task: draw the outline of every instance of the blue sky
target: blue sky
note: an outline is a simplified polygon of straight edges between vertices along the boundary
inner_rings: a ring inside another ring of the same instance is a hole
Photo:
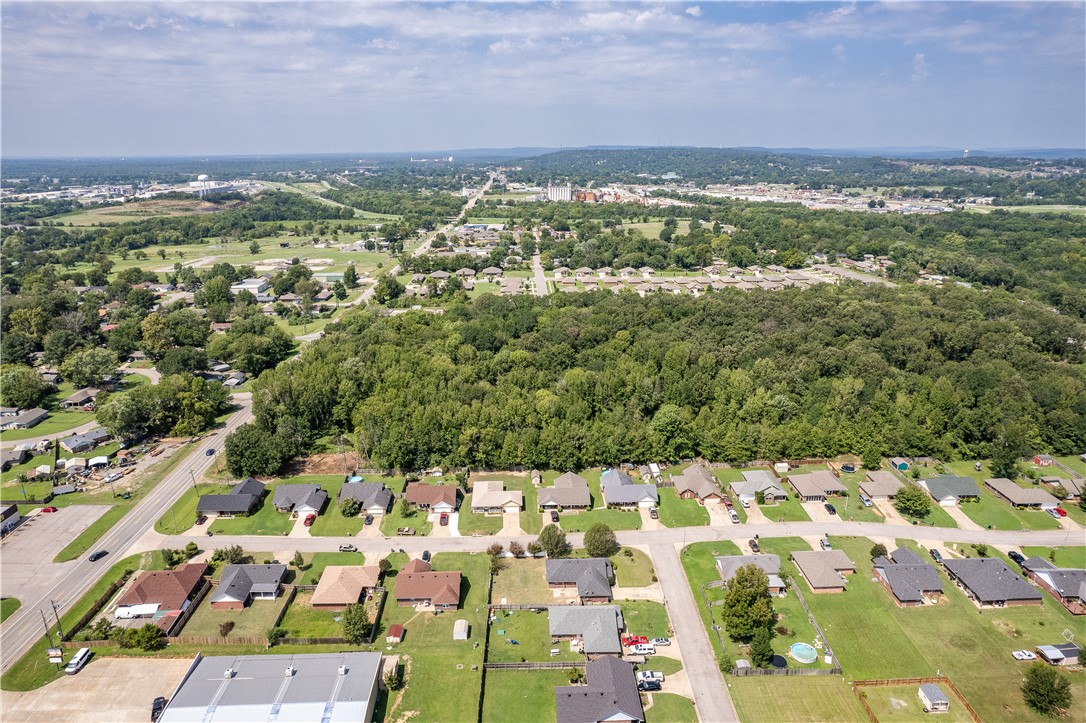
[[[799,3],[630,2],[416,3],[336,2],[280,3],[76,3],[2,2],[2,149],[4,156],[269,154],[597,144],[810,147],[939,146],[958,148],[1082,146],[1086,135],[1086,7],[1080,2],[1002,4],[989,2]]]

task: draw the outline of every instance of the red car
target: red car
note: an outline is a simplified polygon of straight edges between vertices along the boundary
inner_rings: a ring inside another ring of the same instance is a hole
[[[646,644],[648,640],[647,636],[626,635],[621,637],[623,645],[630,647],[641,644]]]
[[[44,513],[53,513],[58,511],[58,508],[54,506],[47,506],[49,507],[42,508],[41,512]]]
[[[442,526],[448,526],[448,513],[440,513],[439,524]]]
[[[1058,515],[1058,516],[1062,518],[1067,516],[1067,512],[1062,508],[1056,506],[1055,511]]]
[[[312,525],[316,518],[316,514],[310,513],[304,519],[303,524],[306,528]]]

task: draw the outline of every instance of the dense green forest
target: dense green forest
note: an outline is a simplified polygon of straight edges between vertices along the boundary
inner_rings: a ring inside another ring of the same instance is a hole
[[[679,174],[681,181],[703,185],[718,183],[781,183],[816,189],[872,187],[907,189],[913,194],[954,199],[966,196],[993,196],[1001,205],[1046,204],[1086,204],[1086,178],[1080,170],[1086,168],[1086,160],[1080,157],[1056,162],[1036,159],[956,159],[916,161],[888,158],[818,156],[773,151],[703,148],[644,148],[620,150],[574,149],[527,158],[517,163],[521,170],[507,172],[509,180],[543,185],[552,181],[569,181],[578,186],[616,182],[637,183],[671,172]],[[1047,176],[1045,169],[1057,165],[1080,169],[1076,174]],[[987,170],[983,173],[965,171],[959,167],[967,163]]]
[[[431,230],[451,217],[456,217],[467,200],[463,197],[455,196],[450,193],[394,190],[374,190],[341,186],[320,194],[326,198],[367,212],[403,216],[405,221],[416,227]]]
[[[844,452],[969,457],[1042,451],[1066,454],[1086,447],[1086,376],[1083,365],[1086,324],[997,290],[864,287],[849,285],[771,292],[725,292],[701,298],[600,293],[507,298],[484,296],[470,304],[454,303],[441,315],[413,313],[392,317],[359,310],[334,326],[295,361],[264,373],[254,387],[255,428],[247,430],[296,451],[315,436],[335,431],[354,433],[359,451],[381,468],[418,469],[440,464],[505,468],[519,464],[566,470],[621,461],[673,460],[698,455],[723,461],[831,456]]]

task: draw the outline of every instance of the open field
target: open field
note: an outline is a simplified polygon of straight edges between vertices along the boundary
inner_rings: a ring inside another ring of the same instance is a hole
[[[918,684],[902,686],[863,687],[862,690],[868,704],[880,722],[891,721],[898,723],[918,723],[931,720],[932,715],[924,712],[923,705],[918,696]],[[942,686],[951,703],[949,711],[939,714],[937,719],[951,723],[969,723],[972,719],[950,690]]]
[[[1079,216],[1086,215],[1086,207],[1081,206],[1058,204],[1049,204],[1045,205],[1007,206],[969,206],[967,210],[974,212],[987,214],[995,210],[1001,210],[1032,214],[1047,213],[1064,213]]]
[[[846,681],[836,676],[802,677],[768,677],[728,678],[739,719],[745,723],[779,723],[785,721],[807,721],[851,723],[868,720],[866,714]]]
[[[66,214],[55,216],[50,219],[61,224],[79,227],[117,224],[149,219],[203,214],[216,212],[239,205],[237,202],[219,205],[207,202],[194,196],[188,199],[147,199],[89,209],[85,209]]]
[[[545,670],[495,670],[487,672],[481,720],[485,723],[505,723],[512,721],[553,720],[556,715],[555,688],[569,685],[569,670]]]
[[[545,559],[522,558],[520,559],[504,559],[505,567],[494,578],[491,596],[491,603],[500,604],[504,599],[507,604],[552,604],[554,600],[551,590],[547,587]]]

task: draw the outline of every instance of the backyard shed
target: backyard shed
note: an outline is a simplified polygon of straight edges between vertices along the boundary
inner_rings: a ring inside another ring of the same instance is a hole
[[[402,642],[405,632],[403,625],[399,624],[393,624],[388,628],[386,636],[386,643],[398,643]]]
[[[918,692],[918,696],[923,705],[925,712],[945,712],[949,710],[950,701],[941,688],[937,684],[928,683],[920,686]]]
[[[454,623],[453,640],[467,640],[469,636],[469,630],[470,630],[468,621],[464,619],[459,619]]]

